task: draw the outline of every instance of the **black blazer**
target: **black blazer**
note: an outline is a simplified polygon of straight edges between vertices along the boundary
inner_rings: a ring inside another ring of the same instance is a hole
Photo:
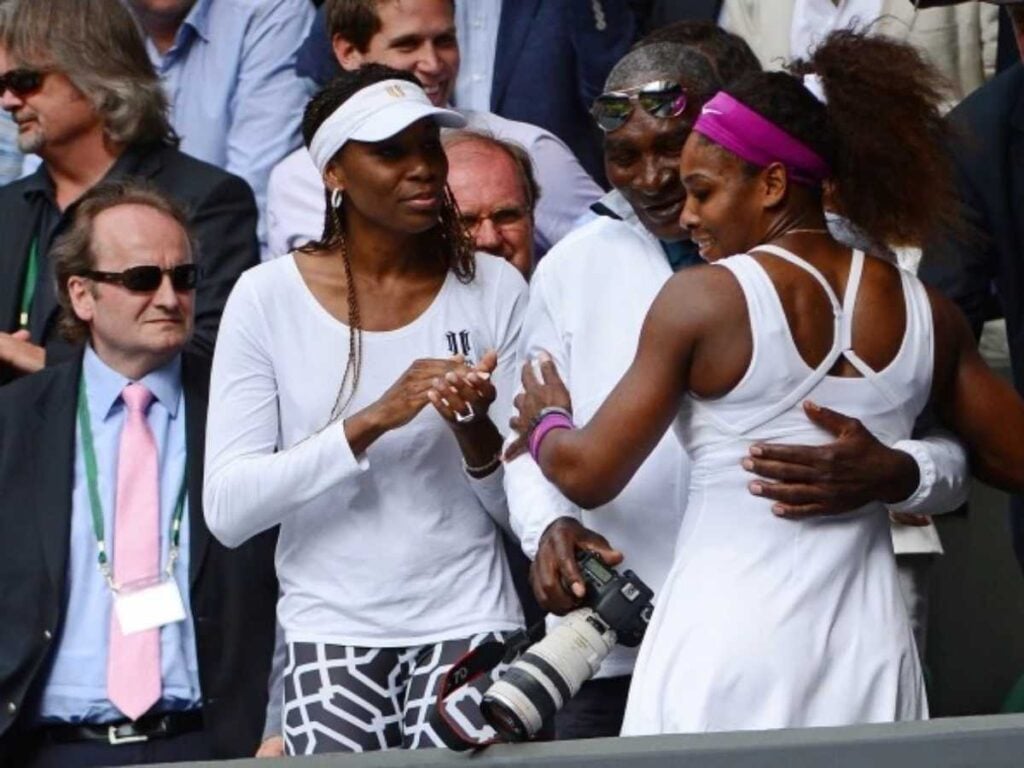
[[[81,366],[81,357],[16,381],[0,390],[0,629],[0,763],[23,725],[22,713],[32,708],[60,633],[68,594],[66,579],[74,473],[75,405]],[[230,551],[212,537],[205,523],[202,508],[202,476],[209,377],[209,361],[186,354],[182,370],[186,412],[190,541],[189,578],[205,724],[218,757],[253,756],[261,739],[267,703],[267,686],[274,640],[277,588],[273,560],[276,532],[269,531]]]
[[[1020,391],[1024,393],[1024,65],[1017,63],[964,100],[948,117],[961,135],[953,152],[959,190],[964,206],[964,214],[975,230],[961,237],[950,237],[926,249],[920,270],[921,277],[958,303],[977,332],[992,313],[992,291],[994,287],[1007,323],[1014,378]]]
[[[641,36],[678,21],[707,21],[717,24],[723,0],[629,0],[639,19]]]
[[[126,150],[106,178],[135,178],[149,182],[185,207],[199,244],[196,260],[202,271],[195,304],[195,332],[188,349],[211,356],[222,311],[234,282],[243,271],[259,262],[259,250],[256,233],[258,215],[254,195],[245,180],[167,146],[133,146]],[[26,191],[45,177],[45,167],[40,167],[35,174],[0,188],[0,331],[16,331],[22,289],[31,243],[37,232],[45,207],[43,199]],[[57,333],[58,308],[52,265],[46,260],[46,277],[38,285],[30,325],[32,339],[46,347],[48,365],[70,359],[75,351]],[[12,379],[12,372],[0,369],[0,385]]]
[[[965,217],[974,230],[961,237],[949,237],[925,250],[919,275],[955,301],[967,316],[977,335],[984,321],[1001,311],[1006,320],[1011,362],[1016,389],[1024,396],[1024,65],[1018,62],[964,100],[948,117],[961,133],[953,154]],[[1014,545],[1020,565],[1024,570],[1024,496],[1011,499],[1011,524]]]
[[[502,4],[492,82],[491,111],[504,117],[541,126],[562,139],[573,151],[581,164],[594,179],[605,184],[601,134],[589,113],[593,100],[603,91],[604,83],[613,66],[629,49],[636,37],[636,21],[627,0],[506,0]]]

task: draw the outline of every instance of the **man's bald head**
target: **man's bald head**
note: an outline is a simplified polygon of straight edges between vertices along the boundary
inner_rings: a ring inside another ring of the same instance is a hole
[[[487,135],[470,131],[457,131],[446,135],[443,141],[449,164],[448,182],[460,210],[463,222],[474,240],[477,249],[505,258],[528,278],[534,264],[534,211],[540,191],[533,174],[532,162],[524,149],[512,143]]]

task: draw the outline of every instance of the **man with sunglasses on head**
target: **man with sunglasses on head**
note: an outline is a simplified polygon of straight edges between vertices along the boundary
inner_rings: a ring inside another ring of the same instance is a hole
[[[328,0],[325,4],[327,30],[336,60],[344,70],[354,70],[366,63],[380,63],[416,75],[434,106],[447,106],[452,98],[460,65],[460,53],[456,32],[453,0]],[[603,193],[562,140],[548,131],[528,123],[505,119],[489,111],[461,110],[472,130],[484,130],[499,138],[512,140],[524,147],[530,155],[544,196],[536,209],[535,241],[540,255],[570,230],[576,220]],[[277,257],[321,234],[326,206],[322,181],[304,149],[291,154],[272,171],[268,191],[269,255]]]
[[[0,388],[0,556],[8,588],[0,592],[0,703],[0,763],[30,768],[120,765],[250,756],[256,751],[264,721],[277,593],[273,562],[275,532],[266,533],[231,551],[209,534],[201,508],[209,359],[183,351],[192,332],[197,278],[194,243],[183,210],[153,188],[127,182],[103,182],[85,194],[52,250],[63,335],[86,346],[75,358]]]
[[[682,24],[679,29],[658,32],[661,42],[641,43],[615,66],[591,113],[605,134],[604,153],[607,176],[616,189],[594,207],[598,216],[568,235],[540,262],[531,282],[530,298],[520,338],[520,365],[544,353],[549,354],[572,395],[575,423],[586,423],[632,363],[648,308],[673,273],[701,262],[679,218],[686,198],[679,174],[680,152],[703,105],[725,82],[756,68],[745,42],[719,29]],[[594,510],[580,510],[557,491],[527,454],[511,458],[504,469],[511,524],[532,564],[531,579],[539,604],[554,614],[564,614],[578,606],[583,586],[573,553],[579,548],[596,552],[609,564],[631,568],[658,593],[672,563],[688,488],[689,461],[671,431],[664,437],[617,499]],[[937,479],[964,473],[962,453],[948,460],[945,445],[899,443],[899,451],[883,446],[854,421],[828,411],[817,423],[837,435],[837,441],[817,452],[828,469],[798,489],[818,499],[840,493],[846,511],[870,500],[902,501],[900,511],[944,511],[955,506],[959,498]],[[637,651],[617,645],[597,673],[555,718],[557,738],[586,738],[618,735]],[[830,459],[853,455],[852,465]],[[663,42],[674,36],[696,43]]]
[[[193,348],[211,353],[222,308],[239,273],[258,262],[256,235],[257,213],[252,192],[243,180],[177,151],[177,138],[168,120],[166,99],[148,58],[135,21],[120,0],[8,0],[0,5],[0,105],[17,122],[19,149],[39,156],[43,162],[35,173],[0,189],[0,384],[66,358],[74,351],[56,334],[57,306],[49,254],[53,241],[68,225],[78,199],[101,179],[144,178],[186,206],[202,245],[196,259],[204,278],[198,290]]]

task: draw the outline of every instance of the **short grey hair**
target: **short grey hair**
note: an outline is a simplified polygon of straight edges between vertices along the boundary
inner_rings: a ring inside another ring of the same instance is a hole
[[[139,143],[177,146],[178,139],[169,121],[167,100],[147,53],[135,19],[120,0],[4,0],[0,5],[0,44],[11,58],[28,66],[59,71],[87,96],[103,119],[105,132],[112,142],[127,144]]]
[[[528,206],[529,214],[533,215],[542,191],[537,181],[531,157],[525,148],[515,142],[498,138],[489,132],[481,130],[460,129],[442,132],[442,144],[446,150],[460,144],[476,143],[493,148],[505,154],[513,163],[517,170]]]
[[[703,97],[709,97],[722,87],[722,82],[707,57],[691,47],[672,42],[655,42],[632,49],[612,68],[605,85],[605,91],[620,90],[640,85],[650,81],[662,79],[679,81]]]

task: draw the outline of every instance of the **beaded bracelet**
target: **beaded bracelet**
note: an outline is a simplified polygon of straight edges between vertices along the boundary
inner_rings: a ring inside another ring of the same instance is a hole
[[[539,452],[542,441],[550,432],[556,429],[573,429],[574,425],[570,416],[567,416],[563,409],[546,413],[541,416],[530,433],[528,443],[529,451],[534,460],[539,463]]]
[[[493,458],[484,464],[479,466],[471,466],[463,459],[463,468],[465,472],[475,479],[481,479],[487,476],[495,470],[501,463],[503,454],[499,451]]]

